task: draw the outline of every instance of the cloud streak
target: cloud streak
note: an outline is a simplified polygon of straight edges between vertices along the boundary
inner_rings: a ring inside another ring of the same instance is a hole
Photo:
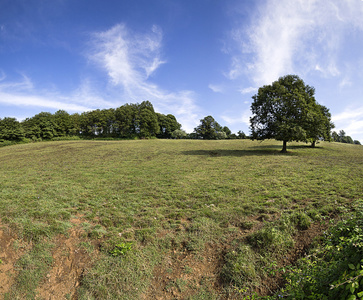
[[[247,73],[254,84],[258,86],[268,84],[282,76],[289,73],[306,73],[316,71],[327,77],[340,75],[340,66],[338,56],[341,43],[348,27],[363,30],[363,1],[349,0],[297,0],[293,1],[287,0],[267,0],[260,5],[254,18],[248,28],[235,28],[232,35],[240,50],[240,54],[233,55],[230,71],[229,69],[230,78],[234,79],[243,70]],[[252,60],[246,61],[246,57],[251,58],[252,54]]]
[[[358,139],[361,143],[363,140],[363,106],[350,106],[340,113],[332,115],[332,120],[336,126],[335,130],[338,132],[339,130],[343,130],[354,139]]]
[[[38,107],[55,110],[60,110],[60,109],[72,112],[81,112],[90,110],[89,106],[80,104],[74,99],[80,99],[77,97],[75,98],[62,96],[56,93],[44,92],[40,95],[39,92],[36,92],[33,84],[30,78],[23,74],[22,74],[22,79],[17,81],[12,81],[6,80],[6,76],[3,72],[0,81],[0,103],[8,106],[31,107]]]
[[[89,59],[106,71],[110,82],[115,88],[119,88],[123,93],[124,99],[128,99],[136,102],[141,102],[145,100],[151,101],[157,110],[163,113],[173,113],[182,124],[187,131],[192,131],[200,117],[198,116],[199,108],[195,103],[195,92],[187,91],[170,92],[160,87],[151,81],[152,76],[165,61],[161,58],[162,38],[162,32],[160,28],[154,25],[150,32],[143,34],[133,33],[123,24],[118,24],[106,31],[94,33],[92,41],[93,49],[88,55]]]

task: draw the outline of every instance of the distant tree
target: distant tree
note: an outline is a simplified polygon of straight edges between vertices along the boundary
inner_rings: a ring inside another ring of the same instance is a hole
[[[138,105],[138,131],[139,137],[151,137],[155,136],[159,133],[160,127],[159,129],[158,119],[156,114],[152,105],[149,101],[143,101],[142,103]]]
[[[344,130],[340,130],[338,135],[339,137],[339,141],[342,142],[345,140],[346,136],[346,134]]]
[[[222,129],[223,132],[226,133],[226,137],[224,138],[230,138],[232,133],[230,129],[226,126],[225,125]]]
[[[328,108],[324,106],[317,103],[311,103],[311,108],[308,112],[306,117],[304,126],[307,130],[307,135],[312,147],[315,147],[316,141],[321,140],[327,141],[331,141],[331,130],[335,127],[331,120],[331,115]]]
[[[259,88],[258,93],[252,97],[253,101],[251,105],[252,115],[250,119],[250,126],[252,133],[252,138],[260,140],[269,139],[274,139],[283,141],[283,147],[281,152],[287,152],[287,143],[291,141],[302,141],[307,142],[312,139],[315,139],[322,134],[319,129],[319,133],[313,132],[311,124],[308,123],[309,118],[315,122],[321,117],[322,113],[318,115],[318,106],[314,97],[315,89],[305,84],[303,80],[296,75],[287,75],[270,84]]]
[[[138,118],[137,117],[138,113],[138,109],[136,104],[125,104],[115,110],[115,115],[117,131],[118,136],[125,138],[129,138],[133,137],[137,135]]]
[[[216,139],[220,140],[221,139],[227,139],[227,135],[226,132],[222,131],[218,131],[216,134]]]
[[[237,135],[238,133],[238,138],[241,139],[246,139],[247,138],[246,134],[242,131],[240,131],[242,130],[238,131]]]
[[[71,127],[72,129],[72,122],[71,117],[66,111],[62,110],[58,110],[53,116],[54,121],[55,125],[56,133],[57,136],[63,136],[70,135]]]
[[[180,139],[185,138],[187,137],[187,133],[183,130],[179,129],[174,130],[171,134],[171,137],[176,139]]]
[[[25,134],[23,129],[21,125],[15,118],[5,117],[4,119],[0,119],[0,139],[12,141],[18,141],[24,138]]]
[[[172,137],[172,133],[176,130],[180,130],[181,126],[181,124],[177,122],[176,117],[170,114],[166,115],[160,113],[156,113],[158,120],[159,128],[159,132],[157,135],[158,138],[170,138]]]
[[[361,145],[360,141],[356,140],[354,140],[353,143],[357,145]]]
[[[22,123],[23,129],[24,127],[26,137],[33,139],[41,139],[48,140],[53,138],[57,136],[57,128],[58,128],[53,115],[48,112],[42,112],[30,118],[25,119]]]
[[[205,139],[217,139],[217,133],[222,131],[222,127],[215,120],[212,116],[208,116],[200,120],[200,125],[194,129],[194,131],[198,137]]]
[[[201,137],[195,132],[191,132],[193,133],[188,133],[186,138],[189,139],[200,139]]]
[[[339,134],[338,136],[337,132],[333,131],[332,134],[332,140],[335,142],[339,142]]]

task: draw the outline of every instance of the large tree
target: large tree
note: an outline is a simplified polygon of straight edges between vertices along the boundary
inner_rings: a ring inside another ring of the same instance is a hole
[[[293,141],[302,141],[307,142],[326,137],[326,133],[327,127],[331,126],[330,117],[326,108],[316,103],[314,96],[316,90],[303,82],[297,75],[287,75],[270,84],[259,88],[258,93],[252,97],[253,101],[251,106],[252,116],[250,119],[250,126],[252,133],[252,138],[260,140],[267,139],[274,139],[283,141],[283,147],[281,152],[287,152],[287,143]],[[318,129],[313,125],[319,124]]]

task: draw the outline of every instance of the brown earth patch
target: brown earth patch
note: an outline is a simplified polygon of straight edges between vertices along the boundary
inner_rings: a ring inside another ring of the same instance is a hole
[[[25,253],[26,247],[19,242],[17,246],[15,243],[17,240],[15,235],[12,234],[9,227],[2,225],[0,228],[0,298],[6,293],[8,292],[14,281],[16,273],[14,269],[14,265],[17,260]]]
[[[55,239],[55,246],[52,250],[53,264],[44,281],[37,290],[37,294],[43,299],[51,300],[62,299],[77,299],[77,288],[80,284],[82,277],[86,273],[86,268],[90,266],[94,258],[97,257],[97,251],[98,247],[97,242],[88,239],[83,229],[81,228],[82,218],[80,217],[70,220],[74,227],[70,229],[67,236],[60,236]],[[85,243],[87,243],[88,247],[94,247],[93,251],[87,248]]]

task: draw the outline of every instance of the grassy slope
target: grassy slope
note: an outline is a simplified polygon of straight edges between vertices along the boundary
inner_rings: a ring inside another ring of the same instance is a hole
[[[85,227],[90,237],[102,240],[103,257],[86,276],[80,294],[80,298],[137,298],[140,293],[147,293],[154,269],[163,263],[164,256],[173,249],[183,249],[195,255],[203,253],[208,245],[213,247],[222,243],[233,245],[241,229],[253,227],[256,218],[269,219],[294,212],[303,213],[314,221],[338,213],[363,194],[363,148],[359,146],[334,143],[320,143],[316,149],[307,148],[305,144],[291,143],[288,154],[279,154],[281,144],[275,141],[256,142],[250,141],[145,140],[108,142],[102,141],[77,141],[51,142],[11,146],[0,149],[0,216],[3,224],[8,223],[22,238],[35,244],[48,243],[57,233],[65,233],[73,225],[69,222],[73,215],[85,218]],[[180,293],[186,290],[192,295],[209,298],[216,294],[211,285],[189,282],[190,287],[177,289]],[[133,242],[132,250],[124,257],[113,257],[107,254],[115,245],[129,241]],[[245,280],[253,287],[258,285],[263,274],[257,270],[257,275],[253,274]],[[224,269],[227,277],[234,283],[233,275]],[[255,241],[249,245],[258,252]]]

